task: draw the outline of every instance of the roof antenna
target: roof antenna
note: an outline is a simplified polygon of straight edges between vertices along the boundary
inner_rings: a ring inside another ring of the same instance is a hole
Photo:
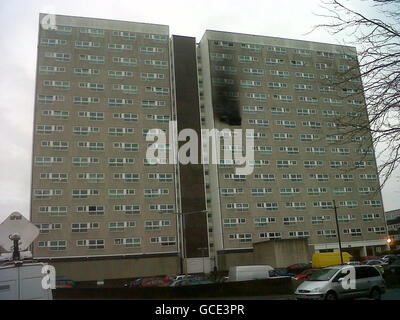
[[[14,261],[19,261],[20,259],[19,242],[19,241],[21,238],[19,234],[18,233],[14,233],[9,236],[9,238],[12,242],[13,240],[13,256],[12,256]]]

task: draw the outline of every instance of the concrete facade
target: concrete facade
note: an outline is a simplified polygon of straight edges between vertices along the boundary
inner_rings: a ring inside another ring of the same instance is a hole
[[[357,62],[356,48],[329,44],[207,30],[199,44],[202,124],[205,129],[255,129],[254,170],[252,174],[245,176],[234,175],[236,166],[228,163],[206,165],[208,187],[207,204],[213,214],[208,218],[213,231],[209,236],[217,260],[219,251],[245,251],[258,242],[270,239],[291,239],[306,238],[315,250],[338,250],[338,244],[333,202],[336,201],[341,239],[347,249],[355,248],[363,254],[384,248],[387,235],[376,164],[369,131],[359,136],[345,134],[346,126],[355,116],[365,121],[367,116]],[[237,114],[228,119],[224,112],[224,105]]]
[[[338,250],[336,228],[332,205],[334,198],[338,207],[339,225],[343,245],[348,249],[360,248],[364,252],[385,246],[387,235],[374,153],[369,132],[348,139],[340,121],[367,117],[357,65],[355,48],[321,43],[207,30],[199,44],[191,37],[169,36],[169,26],[55,15],[56,30],[42,25],[47,16],[41,13],[40,18],[34,120],[31,219],[42,231],[33,246],[33,257],[58,263],[61,272],[70,274],[73,280],[119,278],[182,272],[190,270],[225,270],[232,265],[254,263],[253,249],[266,241],[307,239],[312,250]],[[145,155],[153,141],[146,141],[146,133],[154,127],[165,133],[168,141],[161,146],[167,152],[177,140],[177,132],[169,130],[171,120],[176,120],[180,130],[188,127],[198,133],[203,129],[255,129],[253,173],[237,177],[233,163],[176,165],[165,158],[161,164],[150,163]],[[334,79],[348,73],[349,68],[354,77],[343,85],[336,85]],[[79,270],[87,268],[89,262],[97,270],[93,275]],[[257,251],[257,261],[268,259]],[[275,258],[276,263],[283,264],[289,261]],[[193,215],[185,217],[180,213],[188,211]]]
[[[254,260],[255,264],[265,264],[270,265],[275,268],[284,268],[290,265],[300,263],[308,263],[311,261],[314,251],[313,247],[309,246],[307,239],[288,239],[286,240],[277,240],[261,242],[254,244]]]

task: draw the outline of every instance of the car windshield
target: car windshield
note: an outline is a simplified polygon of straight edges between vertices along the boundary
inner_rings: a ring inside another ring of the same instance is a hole
[[[339,270],[335,268],[327,268],[323,269],[314,271],[311,275],[307,280],[310,281],[327,281],[331,279],[336,273]]]

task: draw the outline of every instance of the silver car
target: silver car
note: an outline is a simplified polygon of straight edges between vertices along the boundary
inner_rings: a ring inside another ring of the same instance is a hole
[[[335,300],[339,299],[368,298],[379,300],[386,290],[385,282],[381,274],[376,267],[372,266],[360,265],[350,266],[352,265],[341,265],[337,266],[327,267],[313,272],[311,276],[296,289],[295,294],[297,299]]]

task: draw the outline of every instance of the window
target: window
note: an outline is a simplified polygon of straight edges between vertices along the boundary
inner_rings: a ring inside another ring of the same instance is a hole
[[[151,221],[145,221],[145,230],[161,230],[161,228],[171,226],[171,224],[170,220],[155,220]]]
[[[90,196],[97,196],[100,194],[99,190],[93,189],[72,189],[72,198],[75,199],[86,199]]]
[[[101,228],[98,226],[101,225],[97,222],[91,222],[87,223],[72,223],[71,228],[71,232],[76,233],[85,233],[92,229],[97,229]]]
[[[83,41],[75,41],[75,48],[78,49],[85,49],[94,48],[98,48],[100,47],[100,43],[99,42]]]
[[[160,196],[169,194],[169,189],[144,189],[144,197],[147,198],[159,198]]]
[[[61,189],[34,189],[33,192],[33,199],[38,200],[48,200],[52,199],[53,196],[60,196],[63,194],[63,190]]]
[[[303,179],[302,174],[282,174],[282,179],[287,180],[289,180],[293,182],[299,182],[303,181]]]
[[[278,210],[278,203],[276,202],[260,202],[262,203],[257,203],[257,208],[263,208],[268,211],[274,211]]]
[[[77,240],[77,242],[76,243],[78,247],[86,247],[89,249],[104,249],[105,247],[105,241],[102,239],[94,239],[92,240]]]
[[[64,183],[68,182],[68,174],[66,173],[40,173],[40,179],[44,179],[49,180],[54,183]]]
[[[229,240],[239,240],[240,243],[245,243],[252,242],[252,235],[249,233],[242,233],[240,234],[229,234]]]
[[[289,168],[297,165],[297,161],[295,160],[277,160],[276,163],[278,169],[285,168]]]
[[[257,197],[262,197],[268,194],[272,193],[272,189],[270,188],[252,188],[251,190],[250,188],[251,194],[252,196]]]
[[[306,203],[304,202],[286,202],[285,207],[288,208],[292,208],[296,210],[296,211],[305,210],[306,208]],[[296,189],[295,187],[294,189]]]
[[[310,236],[310,232],[308,231],[290,231],[289,233],[289,237],[302,238],[308,238]]]
[[[327,192],[328,189],[324,187],[319,187],[317,188],[309,188],[307,189],[307,193],[310,195],[319,195],[324,193],[328,193]]]
[[[362,236],[362,232],[360,228],[352,228],[348,229],[344,229],[343,232],[344,234],[349,235],[353,237],[358,237]]]
[[[90,142],[78,141],[77,146],[81,148],[86,148],[91,151],[104,151],[104,143],[102,142]]]
[[[41,143],[41,147],[46,147],[51,148],[56,151],[64,151],[68,150],[69,146],[69,142],[67,141],[46,141],[42,140]]]
[[[110,232],[121,232],[125,231],[125,228],[134,228],[136,224],[134,221],[127,221],[123,222],[119,221],[117,222],[111,222],[108,224],[108,228]]]
[[[132,49],[132,45],[130,44],[108,44],[108,49],[110,50],[123,52],[121,51],[131,51]]]
[[[113,148],[120,149],[127,152],[138,152],[139,150],[139,145],[136,143],[128,143],[118,142],[114,142],[113,144]]]
[[[104,182],[104,178],[105,174],[103,173],[79,173],[78,172],[77,177],[79,180],[87,180],[87,182],[92,183],[100,183]]]
[[[73,99],[73,103],[76,105],[80,105],[85,106],[91,104],[96,104],[100,102],[100,98],[96,97],[84,97],[74,96]]]
[[[104,64],[105,62],[105,58],[104,56],[88,55],[79,55],[79,57],[81,61],[85,61],[89,63],[96,64]]]
[[[329,180],[329,175],[327,174],[310,174],[309,177],[310,179],[314,179],[320,182],[325,182]]]
[[[52,216],[66,216],[68,210],[67,206],[40,206],[39,209],[39,213],[49,213],[51,217]]]
[[[100,74],[100,70],[98,69],[79,68],[78,68],[74,68],[74,75],[81,76],[91,76],[98,75]]]
[[[136,34],[132,32],[124,31],[113,31],[113,37],[119,37],[125,40],[136,40]]]
[[[126,197],[127,196],[131,196],[135,195],[135,189],[108,189],[108,195],[110,199],[122,199]]]
[[[275,175],[273,174],[255,174],[254,177],[254,179],[259,179],[264,181],[265,182],[274,182],[275,180]]]
[[[88,216],[104,215],[105,210],[104,206],[90,205],[86,205],[84,206],[78,206],[77,209],[77,213],[84,213],[90,215]]]
[[[172,204],[150,204],[149,207],[150,211],[155,211],[158,213],[164,214],[167,213],[174,213],[174,205]]]
[[[94,37],[104,37],[104,30],[100,29],[92,28],[81,27],[83,28],[80,28],[80,33],[85,34],[87,34]]]
[[[65,62],[69,62],[71,58],[71,56],[69,53],[51,52],[45,52],[45,58],[50,58],[56,60],[54,61]]]
[[[249,210],[249,204],[247,203],[227,203],[226,206],[227,209],[236,209],[234,210],[244,212]]]
[[[283,224],[286,225],[294,225],[299,222],[300,223],[304,222],[304,217],[283,217]]]
[[[140,47],[140,52],[143,53],[161,53],[163,52],[163,48],[157,47]]]
[[[275,223],[276,222],[276,218],[274,217],[257,217],[255,218],[254,219],[254,225],[257,227],[262,227],[266,226],[271,223]]]
[[[65,240],[53,240],[49,241],[39,241],[38,243],[38,247],[41,248],[47,248],[52,251],[61,251],[66,249],[67,245],[67,241]]]
[[[275,76],[277,76],[281,78],[289,78],[290,76],[289,71],[272,70],[270,70],[270,75]]]
[[[172,246],[176,245],[176,237],[172,236],[162,236],[160,237],[154,237],[150,238],[150,243],[153,244],[159,244],[162,246]]]
[[[80,167],[86,167],[90,165],[91,164],[97,164],[99,163],[99,159],[94,157],[74,157],[73,156],[72,161],[73,166]]]
[[[121,205],[114,205],[113,210],[116,212],[121,213],[119,212],[129,215],[136,214],[140,214],[140,205],[134,205],[136,204],[129,205],[125,205],[119,204]]]
[[[259,61],[259,58],[258,57],[250,56],[240,55],[239,54],[238,59],[240,63],[257,62]]]
[[[136,248],[141,246],[141,239],[139,238],[116,238],[118,239],[114,239],[114,245],[123,245],[127,248]]]

